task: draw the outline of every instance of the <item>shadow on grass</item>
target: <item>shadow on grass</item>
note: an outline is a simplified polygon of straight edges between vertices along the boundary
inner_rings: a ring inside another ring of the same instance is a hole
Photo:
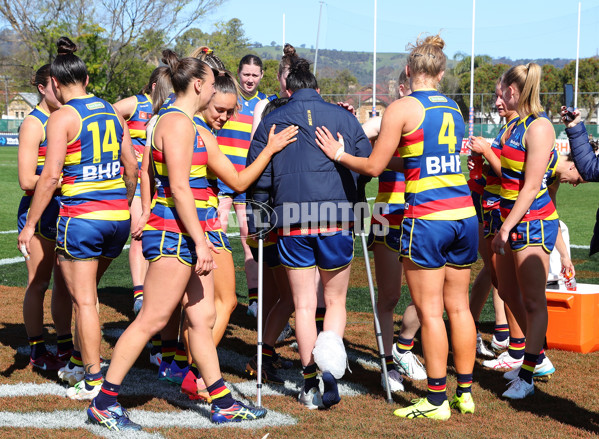
[[[599,434],[599,414],[588,410],[579,406],[574,402],[566,398],[560,396],[550,395],[542,390],[543,383],[535,383],[535,394],[522,400],[517,400],[503,399],[517,411],[526,411],[541,418],[549,417],[561,423],[595,434]],[[499,399],[506,389],[507,382],[503,377],[503,373],[487,369],[476,363],[474,372],[477,383],[484,389],[488,390],[496,395]],[[594,391],[589,388],[589,397],[594,398]]]
[[[130,288],[118,287],[110,286],[112,287],[103,287],[98,289],[98,298],[100,303],[110,308],[123,315],[128,317],[129,321],[132,321],[135,317],[132,309],[133,305],[133,295]],[[105,323],[111,323],[110,321]]]
[[[24,355],[17,350],[28,345],[27,334],[23,323],[16,324],[12,323],[2,323],[2,330],[0,330],[0,345],[6,346],[12,348],[14,361],[5,369],[0,372],[0,376],[9,377],[16,371],[26,369],[29,365],[29,359],[28,355]],[[55,335],[50,335],[48,328],[52,327],[45,325],[43,333],[44,339],[47,343],[51,345],[55,343]],[[44,371],[40,369],[34,368],[35,372],[46,378],[52,379],[56,376],[56,371]]]

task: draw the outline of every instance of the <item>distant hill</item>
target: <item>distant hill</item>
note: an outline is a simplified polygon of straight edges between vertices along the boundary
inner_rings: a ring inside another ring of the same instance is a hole
[[[318,75],[325,77],[334,77],[336,71],[347,69],[356,77],[361,85],[367,85],[372,83],[372,52],[357,52],[319,49],[318,58]],[[392,79],[397,80],[401,69],[406,65],[407,53],[377,53],[377,82],[387,82]],[[541,65],[550,64],[560,69],[573,60],[560,58],[552,59],[524,59],[512,60],[505,57],[493,59],[494,64],[501,63],[512,65],[525,64],[533,61]],[[251,48],[263,59],[280,59],[282,52],[282,46],[265,46],[259,47],[255,46]],[[296,47],[297,53],[313,63],[316,49]],[[448,68],[452,68],[456,61],[448,59]]]
[[[360,84],[364,85],[372,83],[372,53],[368,52],[356,52],[321,49],[318,50],[318,74],[325,77],[333,77],[336,71],[347,69],[357,78]],[[377,53],[377,80],[387,81],[391,79],[397,79],[400,71],[405,65],[407,53]],[[262,59],[280,59],[282,52],[282,46],[265,46],[252,48]],[[314,63],[315,49],[296,47],[297,54],[302,57]]]

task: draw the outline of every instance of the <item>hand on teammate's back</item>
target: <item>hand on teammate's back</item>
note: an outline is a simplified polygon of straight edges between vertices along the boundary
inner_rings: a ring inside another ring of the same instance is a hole
[[[278,152],[282,150],[289,144],[297,140],[296,136],[298,131],[298,127],[294,125],[288,127],[278,133],[275,134],[276,125],[274,123],[271,127],[268,138],[268,142],[266,148],[272,149],[273,154]]]

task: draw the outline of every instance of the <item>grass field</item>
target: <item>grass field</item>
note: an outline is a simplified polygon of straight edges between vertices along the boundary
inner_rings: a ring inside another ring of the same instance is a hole
[[[206,406],[191,403],[174,388],[159,383],[145,353],[140,357],[125,383],[121,403],[132,411],[132,418],[143,424],[148,435],[133,437],[210,438],[262,438],[268,433],[270,438],[305,437],[421,437],[591,437],[599,434],[599,401],[597,397],[599,352],[585,355],[553,350],[548,352],[558,371],[548,383],[538,384],[535,396],[519,402],[501,400],[500,396],[506,386],[501,374],[484,369],[477,358],[473,391],[477,406],[475,415],[454,415],[447,423],[401,420],[391,415],[393,409],[425,394],[426,382],[405,380],[406,392],[394,396],[394,406],[386,405],[380,384],[370,302],[361,249],[358,243],[348,297],[348,324],[345,339],[352,372],[345,375],[341,389],[343,401],[330,411],[309,412],[295,402],[297,386],[301,383],[299,356],[290,345],[294,340],[290,339],[279,349],[280,353],[294,362],[294,369],[283,376],[289,381],[285,388],[265,386],[264,405],[271,411],[264,421],[216,429],[206,420]],[[52,438],[95,437],[106,435],[103,431],[87,427],[83,424],[85,403],[72,401],[64,397],[65,390],[53,374],[34,373],[27,365],[27,340],[22,321],[21,306],[27,271],[23,263],[0,265],[0,413],[0,438]],[[243,296],[219,351],[224,376],[238,396],[255,401],[255,383],[244,374],[245,361],[255,352],[255,321],[246,315],[246,303]],[[100,284],[101,319],[104,325],[103,356],[109,358],[116,339],[132,318],[131,283],[125,251],[112,265]],[[563,186],[558,196],[558,211],[570,230],[571,243],[580,246],[588,245],[594,223],[598,192],[595,185],[587,184],[575,188]],[[21,195],[16,176],[16,148],[0,148],[0,188],[3,194],[0,212],[0,232],[16,230],[16,212]],[[599,283],[598,257],[588,258],[588,250],[573,248],[572,252],[579,282]],[[16,246],[16,233],[0,233],[0,262],[19,256]],[[240,241],[232,238],[236,266],[237,291],[243,293],[246,289]],[[492,332],[493,310],[488,302],[481,319],[484,337],[488,340]],[[410,298],[405,285],[396,320],[397,325]],[[448,393],[452,394],[456,384],[451,355],[449,362]],[[46,331],[51,344],[54,336],[47,297]],[[376,180],[369,185],[367,197],[376,195]],[[421,355],[420,342],[416,340],[416,354]],[[480,270],[482,264],[476,263],[473,276]]]

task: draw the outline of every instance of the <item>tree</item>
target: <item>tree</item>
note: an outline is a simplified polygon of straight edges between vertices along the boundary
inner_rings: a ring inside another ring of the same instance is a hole
[[[540,89],[541,93],[555,93],[553,94],[541,94],[541,100],[543,105],[550,119],[553,113],[558,113],[561,105],[561,93],[559,93],[563,83],[560,69],[550,64],[543,64],[542,69],[541,84]]]
[[[238,63],[243,56],[250,53],[255,54],[250,48],[250,44],[249,40],[245,35],[242,22],[238,18],[234,18],[226,22],[216,23],[216,31],[211,34],[209,38],[209,46],[214,52],[224,63],[228,70],[235,73],[237,71]]]
[[[280,89],[280,85],[277,79],[277,75],[279,66],[279,60],[263,60],[264,71],[264,75],[261,81],[259,89],[268,95],[279,93]]]
[[[112,101],[121,96],[121,90],[114,84],[122,81],[124,75],[132,69],[140,74],[141,65],[157,59],[159,49],[167,45],[208,12],[222,4],[224,0],[122,0],[54,0],[40,5],[39,0],[0,1],[0,15],[13,29],[26,51],[21,62],[26,65],[37,67],[52,60],[55,53],[55,42],[59,36],[66,35],[82,46],[81,55],[84,61],[97,63],[94,75],[93,91]],[[143,83],[148,77],[137,79]]]
[[[275,42],[277,41],[272,40],[274,41],[271,41],[270,45],[273,47],[275,47],[277,43]]]
[[[337,95],[330,97],[322,96],[327,100],[338,101],[345,100],[352,87],[357,87],[359,84],[357,79],[347,68],[341,71],[338,71],[334,77],[318,77],[318,82],[320,89],[322,95]]]
[[[579,82],[578,108],[587,110],[588,114],[585,120],[590,120],[594,113],[596,106],[596,95],[592,94],[580,94],[585,92],[592,93],[597,92],[597,85],[599,81],[599,59],[595,57],[591,58],[579,59]],[[575,61],[572,61],[563,68],[563,82],[575,84]]]
[[[201,29],[197,28],[191,28],[186,31],[179,36],[175,40],[175,46],[174,50],[178,55],[183,57],[187,56],[195,49],[201,46],[207,46],[210,38],[210,34],[204,33]]]

